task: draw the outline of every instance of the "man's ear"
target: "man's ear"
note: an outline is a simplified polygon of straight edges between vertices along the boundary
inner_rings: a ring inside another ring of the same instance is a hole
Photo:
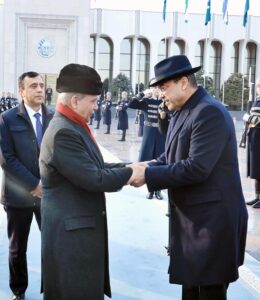
[[[19,86],[18,92],[21,98],[23,99],[23,89],[20,87]]]
[[[188,80],[188,77],[184,76],[181,78],[182,82],[182,88],[184,91],[187,87],[189,82]]]
[[[77,98],[75,95],[71,97],[73,98],[70,99],[71,106],[73,109],[77,108]]]

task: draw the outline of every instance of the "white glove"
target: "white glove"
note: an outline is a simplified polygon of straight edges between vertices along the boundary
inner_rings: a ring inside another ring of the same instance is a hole
[[[248,122],[250,115],[247,113],[246,112],[243,116],[243,120],[244,122]]]

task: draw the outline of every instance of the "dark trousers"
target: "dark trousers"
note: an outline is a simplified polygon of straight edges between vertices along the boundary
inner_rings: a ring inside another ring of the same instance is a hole
[[[227,292],[228,284],[222,284],[222,285],[202,286],[187,287],[185,286],[182,287],[182,300],[227,300]]]
[[[10,288],[15,295],[20,295],[18,294],[24,293],[28,285],[27,256],[26,256],[28,239],[30,230],[31,223],[34,214],[40,230],[41,219],[40,210],[40,206],[33,207],[27,208],[22,208],[6,207],[7,217],[7,229],[9,241],[9,282]]]

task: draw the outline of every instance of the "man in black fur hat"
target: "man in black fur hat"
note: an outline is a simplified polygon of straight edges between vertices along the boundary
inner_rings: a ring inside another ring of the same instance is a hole
[[[121,164],[105,164],[100,150],[87,124],[90,117],[97,108],[97,97],[101,92],[102,84],[99,74],[92,68],[84,65],[74,64],[69,64],[60,71],[56,88],[58,93],[56,112],[42,143],[40,159],[40,168],[43,192],[42,205],[42,253],[43,291],[45,300],[60,300],[75,299],[104,300],[104,294],[111,296],[109,277],[108,254],[108,245],[105,192],[114,192],[122,188],[128,181],[132,174],[132,169]]]

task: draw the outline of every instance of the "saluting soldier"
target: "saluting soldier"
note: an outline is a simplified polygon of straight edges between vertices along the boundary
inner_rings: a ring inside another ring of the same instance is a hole
[[[105,100],[103,102],[103,106],[102,104],[103,110],[103,124],[107,125],[107,132],[106,130],[105,134],[110,134],[111,120],[111,109],[112,105],[111,94],[112,93],[108,92],[107,91]]]
[[[156,158],[160,156],[164,151],[165,142],[166,136],[160,133],[158,126],[158,108],[162,101],[159,97],[159,93],[158,88],[152,88],[150,91],[151,94],[144,97],[144,93],[140,93],[137,97],[133,97],[130,101],[128,106],[130,108],[142,110],[144,113],[144,123],[143,136],[142,143],[140,151],[139,160],[140,162],[144,161],[148,161]],[[148,199],[152,199],[155,194],[156,199],[162,200],[163,198],[161,191],[150,191],[147,196]]]
[[[127,112],[128,106],[128,95],[126,91],[123,91],[121,95],[121,100],[119,100],[117,105],[118,115],[118,125],[117,129],[120,130],[122,130],[122,136],[120,140],[118,141],[125,141],[126,131],[128,128],[128,116]]]

